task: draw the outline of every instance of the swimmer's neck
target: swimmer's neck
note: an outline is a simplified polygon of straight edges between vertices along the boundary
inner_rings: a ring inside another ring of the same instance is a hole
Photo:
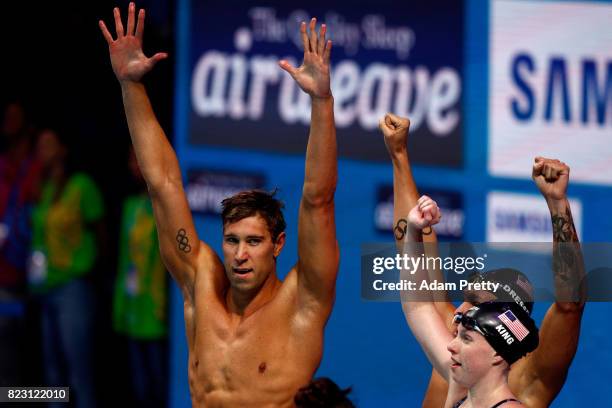
[[[262,286],[251,291],[241,291],[229,286],[226,296],[226,304],[229,311],[232,315],[237,315],[242,319],[247,318],[273,299],[276,295],[281,287],[282,283],[278,278],[274,270],[264,282]]]
[[[514,397],[508,386],[507,379],[507,373],[502,370],[490,370],[490,372],[478,381],[478,383],[473,386],[468,390],[468,394],[466,402],[466,406],[475,408],[482,407],[490,407],[502,400]]]

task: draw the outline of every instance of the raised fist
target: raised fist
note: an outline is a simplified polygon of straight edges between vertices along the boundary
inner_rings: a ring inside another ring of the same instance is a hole
[[[439,208],[434,200],[424,194],[419,199],[416,206],[409,212],[408,219],[410,227],[417,230],[421,230],[427,227],[431,227],[439,222],[441,218],[441,213]]]
[[[543,195],[548,200],[561,200],[566,198],[566,194],[569,178],[570,168],[565,163],[555,159],[549,159],[541,157],[535,157],[532,173],[532,177],[538,188]]]
[[[409,119],[400,117],[390,113],[388,113],[379,122],[379,127],[383,134],[386,147],[390,154],[401,152],[406,149],[407,139],[410,123]]]

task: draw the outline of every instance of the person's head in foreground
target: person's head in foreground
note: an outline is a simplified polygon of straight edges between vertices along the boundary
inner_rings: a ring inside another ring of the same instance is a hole
[[[347,396],[351,392],[351,388],[342,389],[334,382],[330,378],[322,377],[311,381],[308,385],[299,389],[295,396],[294,401],[297,408],[354,408],[353,404]]]
[[[238,193],[222,201],[223,243],[222,245],[226,275],[233,290],[244,292],[258,292],[266,282],[273,282],[276,278],[276,260],[280,253],[285,242],[285,232],[286,224],[282,213],[283,203],[274,197],[275,192],[270,193],[258,190],[251,190]]]
[[[539,342],[538,329],[533,320],[523,309],[513,302],[487,302],[471,308],[465,312],[455,314],[456,334],[454,338],[447,347],[451,355],[451,378],[462,386],[469,389],[485,384],[491,391],[503,381],[507,381],[507,377],[510,366],[516,361],[536,348]]]

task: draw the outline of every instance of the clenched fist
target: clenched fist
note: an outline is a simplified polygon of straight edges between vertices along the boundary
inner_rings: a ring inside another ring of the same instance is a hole
[[[393,154],[405,151],[407,142],[407,139],[410,123],[409,119],[400,117],[390,113],[388,113],[379,122],[379,127],[383,134],[386,147],[390,154]]]
[[[549,159],[541,157],[536,157],[534,163],[532,173],[532,177],[538,188],[543,195],[548,200],[562,200],[566,198],[566,194],[569,178],[570,167],[564,163],[555,159]]]
[[[439,222],[441,218],[441,213],[439,208],[434,200],[424,194],[419,199],[416,206],[409,212],[408,221],[411,228],[417,230],[422,230],[427,227],[431,227]]]

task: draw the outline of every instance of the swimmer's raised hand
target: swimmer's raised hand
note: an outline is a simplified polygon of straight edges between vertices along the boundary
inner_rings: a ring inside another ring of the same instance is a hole
[[[382,132],[384,137],[384,141],[388,151],[392,156],[396,154],[406,152],[407,139],[410,125],[410,120],[407,118],[400,117],[391,113],[387,113],[384,118],[380,119],[379,124],[379,128]]]
[[[568,185],[570,169],[568,165],[558,160],[539,157],[535,157],[532,172],[532,177],[538,188],[543,195],[548,200],[564,200],[566,197],[566,193]]]
[[[143,52],[142,47],[145,13],[144,9],[139,10],[137,22],[135,16],[135,5],[132,1],[129,5],[128,11],[127,28],[125,32],[121,19],[119,8],[114,8],[115,27],[117,38],[113,39],[105,24],[101,19],[99,22],[99,26],[109,46],[109,51],[113,70],[117,78],[121,82],[126,81],[135,82],[139,82],[144,75],[152,69],[157,62],[167,57],[167,53],[157,53],[149,58]]]
[[[327,98],[331,96],[330,81],[330,56],[332,44],[331,40],[326,40],[325,36],[326,32],[326,24],[321,25],[318,36],[316,32],[316,18],[312,18],[309,25],[309,32],[307,32],[305,22],[301,23],[300,29],[304,50],[303,64],[297,68],[290,65],[288,61],[284,60],[279,61],[280,67],[289,73],[298,84],[303,91],[307,93],[313,98]]]
[[[408,220],[410,227],[414,230],[422,230],[427,227],[431,227],[439,222],[441,218],[441,213],[439,208],[434,200],[424,194],[419,199],[416,206],[415,205],[408,215]]]

